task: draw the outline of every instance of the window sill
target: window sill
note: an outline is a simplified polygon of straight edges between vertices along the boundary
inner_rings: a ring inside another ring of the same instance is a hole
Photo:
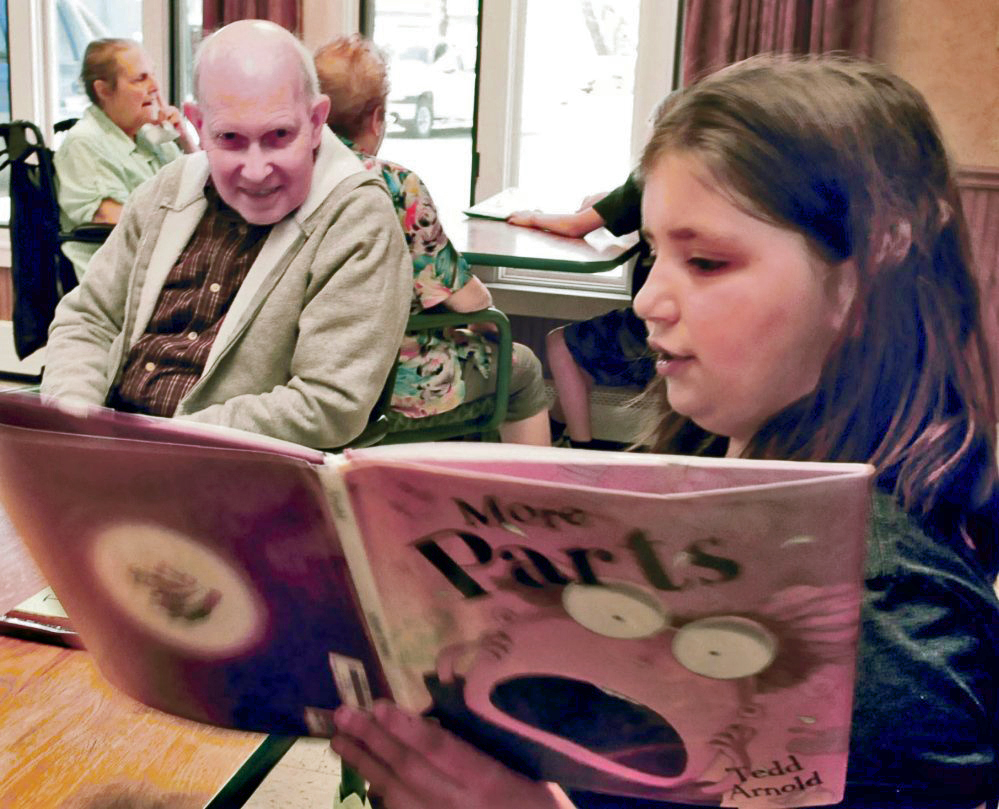
[[[590,290],[568,289],[507,282],[486,283],[492,294],[495,306],[508,314],[571,320],[576,321],[590,318],[613,309],[630,305],[631,299],[627,293],[604,290]]]

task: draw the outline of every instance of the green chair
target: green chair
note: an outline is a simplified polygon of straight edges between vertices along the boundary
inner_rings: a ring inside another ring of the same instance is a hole
[[[389,409],[384,412],[387,431],[376,443],[390,444],[468,438],[496,441],[499,436],[498,428],[506,418],[512,362],[512,333],[507,315],[493,307],[479,311],[462,313],[449,311],[428,310],[411,316],[407,326],[407,334],[479,323],[493,323],[497,329],[492,373],[496,374],[496,386],[494,394],[465,403],[447,412],[418,418],[411,418]]]

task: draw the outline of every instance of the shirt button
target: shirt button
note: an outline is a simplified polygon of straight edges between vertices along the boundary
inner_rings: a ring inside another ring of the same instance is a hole
[[[151,372],[155,370],[156,366],[154,362],[150,361],[146,363],[144,367],[147,372]]]
[[[220,291],[222,286],[218,283],[212,283],[209,287],[209,288],[212,293],[216,293]]]
[[[187,333],[186,337],[189,341],[193,341],[197,339],[198,335],[196,331],[189,331],[191,332]]]

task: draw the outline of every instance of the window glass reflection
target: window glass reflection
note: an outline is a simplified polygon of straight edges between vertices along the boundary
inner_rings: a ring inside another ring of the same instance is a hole
[[[84,52],[87,45],[92,40],[107,37],[124,37],[142,43],[142,0],[55,0],[56,52],[58,63],[56,67],[58,79],[55,121],[79,116],[89,103],[79,77]]]
[[[478,0],[374,0],[365,6],[373,25],[372,39],[387,55],[391,88],[387,106],[389,127],[380,154],[384,159],[399,163],[418,173],[427,185],[440,210],[457,210],[467,205],[470,197],[472,140],[471,129],[474,111],[475,67],[478,42]]]
[[[570,190],[580,197],[620,186],[630,169],[630,142],[638,32],[639,0],[530,0],[527,5],[524,44],[518,174],[515,184],[528,191],[542,193],[553,189]],[[558,32],[558,58],[553,58],[552,34]]]

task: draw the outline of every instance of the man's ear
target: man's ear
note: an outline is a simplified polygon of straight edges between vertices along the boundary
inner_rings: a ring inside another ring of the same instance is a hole
[[[184,116],[192,123],[198,133],[200,138],[202,135],[202,127],[203,117],[199,106],[195,102],[185,101],[183,105]]]
[[[313,139],[312,148],[318,148],[321,142],[323,128],[326,124],[329,115],[331,104],[329,97],[323,94],[319,94],[312,102],[310,114],[310,121],[313,131]]]

